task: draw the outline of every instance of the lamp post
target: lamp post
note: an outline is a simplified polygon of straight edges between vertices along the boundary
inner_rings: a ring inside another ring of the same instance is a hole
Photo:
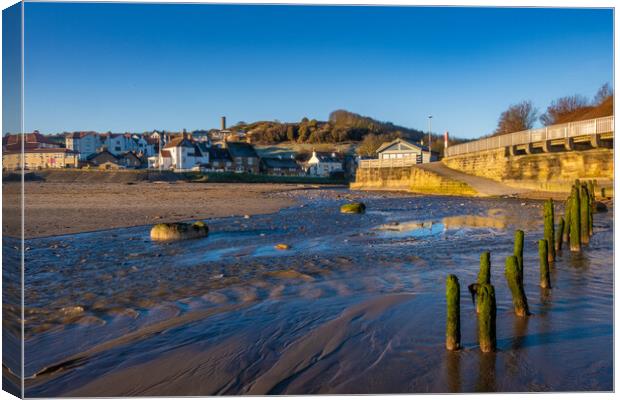
[[[429,159],[429,163],[431,162],[431,158],[432,154],[431,149],[431,129],[432,115],[429,115],[428,118],[428,141]]]

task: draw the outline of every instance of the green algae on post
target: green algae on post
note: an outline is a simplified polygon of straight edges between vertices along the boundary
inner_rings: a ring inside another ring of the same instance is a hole
[[[564,217],[560,217],[560,218],[556,232],[555,249],[557,251],[561,251],[562,249],[562,245],[565,228],[565,222]]]
[[[529,310],[525,293],[523,286],[523,275],[518,264],[518,260],[516,256],[509,256],[506,260],[505,272],[506,280],[512,294],[512,299],[514,311],[517,316],[522,317],[529,315]]]
[[[491,280],[491,269],[490,252],[486,251],[480,254],[480,268],[477,281],[478,285],[485,284],[490,284]],[[480,299],[478,298],[476,302],[476,312],[479,313],[480,311]],[[479,296],[477,289],[476,290],[476,296]]]
[[[565,227],[563,235],[563,241],[568,243],[569,241],[570,236],[571,216],[571,212],[572,196],[571,198],[570,194],[565,203]]]
[[[460,288],[458,279],[454,274],[447,275],[446,284],[447,315],[446,318],[446,350],[458,350],[460,347],[461,334],[460,333]]]
[[[580,217],[581,213],[580,208],[580,199],[579,190],[577,186],[573,186],[571,191],[570,212],[570,234],[569,232],[570,240],[570,250],[573,252],[577,252],[581,251],[581,234]]]
[[[554,200],[550,199],[544,202],[544,210],[543,214],[544,218],[544,237],[548,244],[548,262],[555,262],[555,248],[553,244],[555,239],[554,224],[554,208],[553,201]]]
[[[480,348],[482,352],[492,352],[496,350],[496,304],[494,287],[488,283],[480,285],[478,289],[480,305],[480,313],[478,317],[478,336]]]
[[[522,274],[523,268],[523,256],[524,236],[524,232],[521,230],[516,230],[515,232],[514,247],[514,256],[517,258],[518,262],[518,266]]]
[[[366,207],[364,203],[358,202],[360,203],[351,203],[342,205],[340,208],[341,213],[355,213],[359,214],[365,212]]]
[[[539,248],[540,270],[540,286],[543,288],[551,288],[550,279],[549,269],[548,252],[548,241],[545,239],[541,239],[538,243]]]
[[[580,214],[581,220],[580,222],[581,242],[586,245],[589,244],[590,218],[590,213],[591,207],[589,203],[589,196],[587,188],[585,184],[580,186]]]

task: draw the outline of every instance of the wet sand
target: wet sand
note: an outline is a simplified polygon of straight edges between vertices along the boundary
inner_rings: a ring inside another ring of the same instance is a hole
[[[237,184],[193,183],[178,181],[155,183],[150,182],[120,183],[91,183],[25,182],[26,216],[25,234],[27,238],[57,235],[158,223],[249,214],[271,213],[294,204],[292,197],[281,194],[308,186],[288,184]],[[19,209],[16,203],[17,193],[20,189],[19,183],[3,183],[3,235],[19,236]]]
[[[26,395],[31,396],[108,396],[165,395],[464,392],[493,391],[548,391],[613,390],[613,211],[595,215],[594,237],[580,255],[563,250],[551,270],[552,290],[539,289],[537,241],[542,235],[542,202],[518,199],[482,199],[359,193],[342,190],[312,190],[293,193],[298,204],[275,213],[250,217],[209,218],[209,238],[163,244],[150,242],[146,226],[28,240],[26,256]],[[492,279],[497,295],[498,352],[484,356],[477,347],[475,310],[465,286],[476,280],[480,252],[492,249]],[[503,277],[503,262],[512,251],[514,229],[525,229],[525,288],[533,316],[519,319],[512,313],[510,293]],[[444,351],[445,277],[452,272],[461,280],[462,352]],[[365,215],[344,215],[337,211],[346,198],[360,198],[369,206]],[[275,250],[276,243],[289,243],[290,251]],[[5,238],[4,249],[8,254],[15,243]],[[559,203],[555,215],[563,214]]]

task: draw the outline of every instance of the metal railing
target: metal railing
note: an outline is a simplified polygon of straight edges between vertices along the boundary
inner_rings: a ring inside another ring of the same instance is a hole
[[[506,134],[460,144],[448,147],[445,152],[445,157],[455,156],[468,153],[495,149],[505,147],[532,143],[558,139],[568,138],[614,132],[614,116],[598,118],[549,126],[544,128],[534,129]]]
[[[410,157],[393,159],[379,159],[365,160],[361,160],[359,166],[361,168],[387,168],[406,167],[415,165],[420,163],[415,156]]]

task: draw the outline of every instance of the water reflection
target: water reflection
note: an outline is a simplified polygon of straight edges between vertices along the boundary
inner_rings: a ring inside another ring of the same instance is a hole
[[[475,389],[478,392],[493,392],[497,391],[496,384],[496,352],[484,353],[480,352],[479,359],[479,371],[478,378]]]
[[[448,384],[448,392],[455,393],[461,392],[462,383],[461,380],[461,351],[445,351],[445,362],[446,368],[445,368],[447,384]]]

